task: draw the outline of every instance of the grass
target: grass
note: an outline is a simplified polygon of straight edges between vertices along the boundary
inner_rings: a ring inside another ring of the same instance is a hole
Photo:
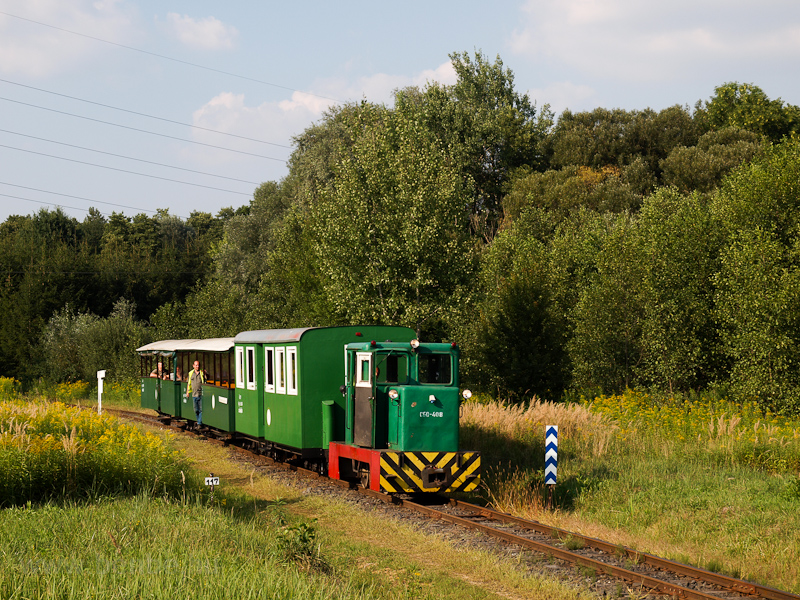
[[[55,401],[82,406],[97,406],[97,382],[85,382],[81,381],[60,383],[53,383],[42,380],[35,384],[29,392],[24,395],[26,399],[40,402]],[[137,381],[123,382],[111,382],[105,381],[102,400],[104,405],[120,408],[135,409],[140,407],[140,385]],[[12,378],[0,377],[0,400],[11,400],[21,397],[21,384]]]
[[[379,587],[357,572],[352,572],[341,563],[330,574],[316,572],[312,577],[304,566],[286,562],[276,534],[281,526],[278,510],[266,503],[258,503],[254,512],[246,501],[238,506],[208,508],[198,496],[188,503],[170,502],[145,495],[128,499],[60,507],[48,505],[37,508],[10,509],[0,513],[0,538],[4,567],[0,576],[0,597],[7,598],[232,598],[353,598],[366,599],[387,597]]]
[[[21,399],[0,402],[0,507],[43,501],[55,498],[94,498],[111,494],[133,495],[142,491],[175,496],[185,489],[185,459],[170,447],[166,437],[122,423],[108,415],[100,415],[56,402],[52,403],[31,402]]]
[[[642,393],[628,392],[620,396],[606,397],[567,406],[538,402],[516,408],[497,403],[465,407],[462,446],[482,450],[487,499],[503,510],[684,562],[800,593],[800,477],[800,422],[759,411],[754,404],[735,404],[712,398],[693,401],[655,399]],[[546,510],[543,480],[544,426],[559,424],[559,468],[555,511]]]
[[[387,520],[381,512],[365,512],[341,501],[304,494],[302,489],[287,488],[239,463],[231,462],[226,449],[192,439],[179,438],[176,443],[189,455],[200,472],[214,472],[228,489],[242,490],[255,502],[267,501],[282,506],[286,512],[316,527],[316,543],[321,546],[321,555],[334,572],[343,566],[373,583],[379,598],[464,599],[497,598],[536,598],[562,600],[588,597],[575,590],[536,576],[528,576],[513,565],[487,552],[472,549],[467,545],[456,548],[449,542],[436,536],[427,535],[415,527],[399,521]]]
[[[179,491],[170,494],[148,484],[127,492],[112,485],[105,493],[45,494],[0,510],[0,598],[228,598],[438,599],[469,600],[504,598],[552,598],[556,600],[578,600],[584,596],[559,584],[528,576],[492,555],[466,548],[456,549],[448,542],[340,502],[305,496],[297,490],[283,487],[230,459],[227,449],[194,439],[175,438],[165,441],[154,433],[118,423],[115,419],[55,403],[40,404],[19,398],[0,404],[7,443],[0,452],[23,445],[27,454],[37,455],[30,439],[51,440],[69,458],[95,456],[109,435],[126,441],[113,446],[114,461],[81,460],[84,467],[93,467],[95,478],[129,476],[119,465],[136,452],[140,440],[162,439],[174,464],[186,472]],[[213,472],[223,480],[212,497],[208,488],[198,485],[202,473]],[[8,493],[7,479],[0,477],[0,492]]]

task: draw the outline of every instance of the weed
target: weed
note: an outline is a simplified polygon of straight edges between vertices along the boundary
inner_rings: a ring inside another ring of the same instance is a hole
[[[282,561],[286,563],[293,563],[305,568],[312,568],[323,571],[327,564],[321,555],[321,546],[317,542],[317,533],[313,524],[302,522],[296,525],[284,525],[278,533],[277,539]]]
[[[562,541],[567,549],[571,551],[582,549],[585,547],[585,543],[582,539],[576,538],[571,535],[567,535]]]
[[[582,565],[578,564],[578,569],[581,575],[588,578],[595,579],[597,578],[597,572],[595,568],[586,565]]]
[[[783,493],[786,498],[792,500],[800,500],[800,476],[793,476],[789,481],[784,489]]]

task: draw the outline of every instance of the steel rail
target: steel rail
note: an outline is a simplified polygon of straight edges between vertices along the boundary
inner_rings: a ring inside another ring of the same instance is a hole
[[[400,503],[431,517],[462,526],[469,529],[475,529],[494,537],[534,550],[551,555],[577,565],[587,567],[606,574],[646,587],[659,593],[689,600],[720,600],[720,597],[677,585],[584,556],[550,545],[507,532],[479,523],[405,500]]]
[[[697,579],[722,587],[729,590],[772,600],[795,600],[800,599],[798,595],[759,584],[738,579],[680,563],[619,545],[611,544],[599,539],[581,535],[535,521],[517,517],[461,501],[450,499],[450,505],[505,523],[517,525],[553,537],[564,538],[568,536],[581,541],[585,544],[609,553],[624,554],[630,560]]]

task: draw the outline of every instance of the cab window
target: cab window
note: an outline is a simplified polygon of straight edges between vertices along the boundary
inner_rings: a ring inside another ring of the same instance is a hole
[[[395,384],[403,384],[408,382],[408,356],[405,354],[379,354],[376,358],[376,377],[378,383]]]
[[[419,373],[419,382],[422,384],[450,384],[452,381],[452,357],[448,354],[420,354],[418,357]]]

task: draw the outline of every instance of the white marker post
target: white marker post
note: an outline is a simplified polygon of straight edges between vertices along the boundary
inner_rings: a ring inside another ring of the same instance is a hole
[[[214,495],[214,487],[219,485],[220,482],[219,477],[215,477],[213,473],[210,473],[210,476],[205,478],[205,485],[210,486],[211,490],[210,499],[213,503]]]
[[[106,375],[106,370],[97,371],[98,387],[98,414],[102,414],[102,401],[103,385],[103,381]]]
[[[557,479],[558,432],[558,426],[551,425],[546,427],[545,465],[545,483],[548,489],[548,509],[552,508],[554,492]]]

